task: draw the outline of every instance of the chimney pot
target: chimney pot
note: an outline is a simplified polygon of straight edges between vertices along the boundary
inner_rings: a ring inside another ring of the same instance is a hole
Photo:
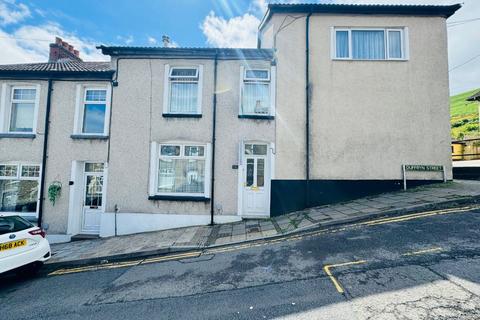
[[[170,40],[169,36],[165,35],[163,35],[162,38],[163,46],[165,47],[169,47],[170,45]]]
[[[74,46],[65,41],[59,37],[55,37],[55,43],[51,43],[50,45],[49,62],[54,62],[67,60],[76,61],[82,61],[79,51],[75,50]]]

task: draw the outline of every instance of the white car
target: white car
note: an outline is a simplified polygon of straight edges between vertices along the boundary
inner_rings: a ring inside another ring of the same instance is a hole
[[[45,232],[20,216],[14,215],[2,215],[0,212],[0,273],[16,269],[21,276],[22,273],[29,274],[34,274],[51,256],[51,252],[49,243],[45,236]]]

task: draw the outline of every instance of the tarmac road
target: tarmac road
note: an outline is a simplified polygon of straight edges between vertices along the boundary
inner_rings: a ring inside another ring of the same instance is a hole
[[[162,257],[116,264],[54,271],[31,279],[20,279],[10,276],[0,277],[0,319],[18,319],[270,319],[480,319],[480,210],[452,210],[378,220],[269,242],[215,249],[172,257]]]

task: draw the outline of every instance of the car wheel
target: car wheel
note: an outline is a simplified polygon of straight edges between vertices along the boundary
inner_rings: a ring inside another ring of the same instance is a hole
[[[19,268],[16,273],[18,277],[22,277],[27,278],[34,277],[38,272],[43,265],[43,263],[39,262],[36,262],[29,264]]]

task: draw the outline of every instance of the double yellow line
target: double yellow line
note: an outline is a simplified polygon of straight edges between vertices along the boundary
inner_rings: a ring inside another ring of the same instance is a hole
[[[422,218],[427,217],[452,213],[462,213],[473,209],[476,207],[464,207],[460,208],[446,209],[440,210],[436,210],[419,213],[410,214],[394,217],[378,219],[357,224],[358,225],[368,225],[366,226],[379,225],[389,223],[406,221],[414,219]]]
[[[405,221],[422,218],[452,213],[462,213],[478,207],[469,207],[460,208],[437,210],[419,213],[409,214],[397,217],[383,218],[357,223],[352,224],[342,227],[309,232],[299,235],[294,235],[286,236],[269,240],[260,240],[256,242],[209,249],[202,251],[195,251],[165,256],[121,262],[108,263],[104,264],[57,270],[50,273],[47,275],[58,275],[90,271],[119,268],[151,263],[175,260],[179,260],[187,258],[197,257],[201,255],[205,255],[235,251],[249,248],[256,247],[287,241],[293,241],[300,240],[307,237],[336,233],[350,229],[363,226],[373,226],[385,224]],[[330,265],[330,268],[337,267],[340,265]]]
[[[81,267],[64,269],[60,269],[52,272],[48,274],[49,276],[60,275],[82,272],[121,268],[126,267],[141,265],[159,262],[166,261],[175,260],[179,260],[187,258],[192,258],[200,256],[203,253],[200,251],[193,251],[195,252],[190,252],[179,254],[150,258],[123,262],[115,262]]]

